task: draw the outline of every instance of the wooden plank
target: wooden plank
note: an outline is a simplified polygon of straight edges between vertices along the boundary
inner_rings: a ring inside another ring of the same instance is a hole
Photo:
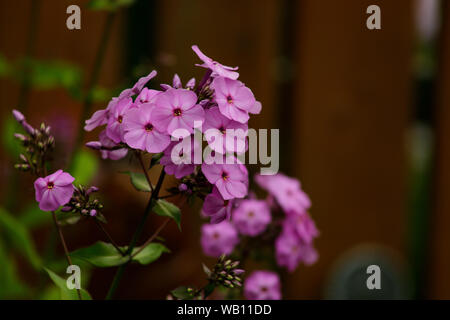
[[[291,298],[320,298],[325,279],[334,261],[345,251],[360,243],[373,242],[386,246],[404,254],[405,250],[406,203],[404,138],[410,100],[410,74],[412,47],[412,2],[407,0],[399,1],[380,2],[383,29],[371,31],[366,28],[366,8],[375,1],[323,1],[305,0],[299,4],[297,21],[297,36],[294,40],[298,45],[296,59],[295,107],[292,112],[296,127],[291,140],[292,172],[301,179],[305,190],[310,194],[313,202],[312,215],[316,220],[321,233],[317,246],[321,256],[318,265],[302,269],[293,275],[287,289],[287,296]]]

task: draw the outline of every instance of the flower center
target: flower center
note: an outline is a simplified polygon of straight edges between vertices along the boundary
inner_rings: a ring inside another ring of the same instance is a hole
[[[173,110],[173,115],[177,117],[180,116],[181,116],[182,112],[180,108],[177,108]]]
[[[224,181],[227,181],[229,178],[228,174],[226,172],[222,172],[222,175],[221,176]]]
[[[260,292],[267,292],[268,290],[268,288],[264,286],[262,286],[260,290],[262,291]]]
[[[214,239],[218,239],[220,237],[219,233],[215,232],[215,234],[214,232],[212,236],[213,238]]]
[[[53,189],[54,187],[54,183],[52,182],[48,182],[47,187],[49,189]]]
[[[229,104],[233,103],[233,97],[230,95],[227,96],[227,101]]]
[[[219,130],[222,134],[225,134],[226,133],[226,129],[224,127],[220,127]]]
[[[149,123],[144,126],[146,127],[144,127],[147,132],[151,132],[153,129],[153,125]]]
[[[117,119],[118,122],[121,123],[122,123],[123,119],[123,116],[121,115],[119,115]]]
[[[253,211],[249,211],[247,215],[248,215],[249,218],[255,217],[253,216],[255,215]]]

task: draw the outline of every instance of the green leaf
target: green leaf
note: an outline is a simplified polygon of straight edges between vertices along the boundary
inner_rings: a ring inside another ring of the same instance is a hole
[[[133,186],[139,191],[149,192],[152,190],[151,189],[145,175],[143,173],[125,172],[124,173],[129,175],[130,176],[130,180]]]
[[[154,154],[151,159],[150,168],[151,168],[157,164],[159,164],[160,160],[164,155],[163,151],[162,153]]]
[[[186,286],[181,286],[171,291],[171,294],[176,298],[182,300],[191,300],[193,297],[190,288]]]
[[[112,244],[99,241],[93,245],[89,247],[79,249],[72,252],[70,256],[86,261],[97,267],[111,267],[118,266],[128,261],[127,257],[120,254]],[[127,249],[121,248],[123,252]]]
[[[73,165],[69,171],[75,179],[75,185],[88,185],[91,181],[98,170],[98,158],[88,151],[83,149],[79,150],[74,156]]]
[[[52,271],[44,267],[45,270],[48,274],[51,279],[56,285],[60,290],[60,296],[61,300],[79,300],[78,296],[77,291],[76,289],[72,289],[72,290],[67,287],[66,281],[67,280],[62,278]],[[85,289],[81,289],[81,295],[83,300],[92,300],[91,296],[90,295]]]
[[[94,10],[102,10],[113,11],[118,9],[121,7],[128,6],[132,5],[135,1],[136,0],[90,0],[88,4],[88,8]]]
[[[179,229],[181,230],[181,212],[179,208],[175,205],[163,199],[159,199],[154,203],[153,210],[155,213],[161,216],[169,217],[175,220]]]
[[[14,247],[18,249],[29,261],[32,264],[34,268],[39,269],[41,268],[41,260],[35,249],[30,236],[27,230],[22,223],[2,208],[0,208],[0,233],[5,234],[8,239]],[[49,213],[42,212],[42,214],[47,214]]]
[[[166,252],[170,252],[170,250],[166,247],[160,243],[153,242],[148,245],[138,254],[133,258],[133,261],[136,261],[143,265],[146,265],[151,263],[155,261],[160,257],[162,253]],[[133,251],[133,253],[141,249],[136,247]]]

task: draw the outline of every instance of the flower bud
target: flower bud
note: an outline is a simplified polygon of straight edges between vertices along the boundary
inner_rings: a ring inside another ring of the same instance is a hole
[[[19,111],[14,109],[12,112],[15,119],[17,121],[20,123],[22,123],[25,119],[24,115]]]
[[[94,209],[90,210],[90,213],[89,213],[91,217],[93,217],[97,215],[97,211]]]
[[[100,150],[102,148],[102,144],[98,141],[90,141],[85,144],[85,146],[94,150]]]

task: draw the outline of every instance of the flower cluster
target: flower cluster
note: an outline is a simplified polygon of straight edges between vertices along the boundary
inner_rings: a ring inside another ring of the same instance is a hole
[[[230,217],[229,210],[235,199],[244,198],[248,192],[248,173],[246,167],[237,160],[236,155],[246,152],[247,146],[248,122],[251,114],[258,114],[261,110],[261,105],[255,98],[251,90],[238,80],[239,74],[235,68],[225,66],[204,55],[196,45],[191,48],[203,62],[200,66],[207,69],[204,78],[196,85],[195,79],[189,80],[184,87],[178,75],[174,76],[172,85],[162,84],[158,90],[145,87],[147,83],[157,75],[156,70],[141,79],[131,88],[125,90],[111,100],[106,108],[95,112],[90,119],[86,120],[85,130],[90,131],[100,126],[106,126],[99,136],[99,141],[90,141],[87,146],[101,151],[102,157],[116,160],[124,157],[130,151],[164,154],[160,161],[166,172],[182,180],[183,191],[206,200],[203,212],[211,218],[212,223],[218,223]],[[201,148],[201,143],[194,138],[196,131],[204,134],[210,151],[208,160],[200,164],[193,161],[194,148]],[[230,129],[236,130],[239,134],[231,136],[227,135]],[[190,143],[177,142],[181,139]]]
[[[23,133],[15,133],[15,138],[19,140],[25,149],[25,153],[20,155],[21,163],[16,164],[14,168],[24,171],[29,171],[33,174],[39,175],[45,172],[45,163],[50,152],[54,149],[55,143],[54,137],[51,134],[51,128],[43,123],[41,125],[38,129],[32,127],[26,120],[23,114],[17,110],[13,110],[12,113],[17,122],[21,125],[25,132]]]
[[[211,271],[205,267],[204,268],[208,276],[208,280],[216,285],[222,285],[228,288],[242,287],[242,281],[241,276],[244,272],[244,270],[238,268],[240,261],[233,261],[229,259],[226,259],[225,255],[221,255],[218,262]]]
[[[301,262],[307,265],[313,264],[319,256],[313,246],[313,241],[319,234],[314,222],[308,212],[311,205],[310,199],[302,189],[299,181],[281,174],[274,175],[256,175],[255,180],[258,185],[270,193],[264,201],[252,197],[237,200],[232,204],[225,202],[218,198],[216,191],[206,197],[202,214],[207,215],[214,212],[227,217],[231,217],[231,222],[225,221],[218,224],[206,224],[202,225],[201,243],[204,253],[209,256],[217,257],[223,254],[231,255],[243,260],[242,251],[251,251],[255,252],[264,246],[275,247],[274,255],[278,266],[285,267],[288,271],[293,272]],[[260,271],[247,279],[244,292],[248,299],[276,299],[280,297],[279,290],[280,284],[276,273],[265,271]],[[248,248],[253,243],[255,247]],[[249,243],[249,239],[255,241]]]
[[[96,192],[100,189],[96,188],[98,187],[92,186],[86,189],[86,188],[80,185],[80,186],[74,188],[74,192],[69,202],[64,205],[61,210],[64,212],[78,213],[83,216],[95,217],[99,217],[103,220],[101,213],[103,206],[98,199],[91,199],[91,194]]]

